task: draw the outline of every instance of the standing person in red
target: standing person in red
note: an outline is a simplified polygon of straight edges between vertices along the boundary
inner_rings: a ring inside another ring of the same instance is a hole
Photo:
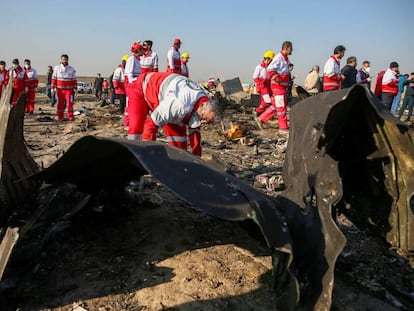
[[[25,84],[26,86],[26,103],[25,112],[32,114],[34,113],[35,97],[36,92],[38,85],[38,78],[36,69],[31,66],[31,62],[29,59],[25,59],[24,64],[24,69],[27,76],[27,79]]]
[[[253,74],[253,79],[255,83],[256,87],[256,91],[260,96],[260,104],[255,110],[255,117],[260,116],[271,104],[271,95],[272,97],[271,91],[269,75],[268,76],[267,68],[273,59],[275,55],[274,51],[269,50],[264,53],[262,62],[258,65],[256,67]],[[261,121],[256,118],[258,125],[262,126]]]
[[[133,140],[155,140],[158,127],[163,127],[170,145],[187,150],[187,127],[189,128],[188,137],[193,154],[201,156],[201,139],[200,126],[202,122],[210,123],[214,121],[217,115],[217,106],[214,102],[210,101],[208,96],[200,85],[182,75],[170,73],[163,73],[159,72],[142,74],[133,85],[133,95],[130,99],[130,124],[128,134],[128,139]],[[149,112],[151,112],[150,117],[146,118]]]
[[[323,89],[324,92],[327,91],[339,90],[341,86],[341,81],[346,77],[341,74],[340,65],[340,61],[343,57],[345,53],[346,48],[341,45],[334,48],[333,54],[330,57],[325,64],[324,68]]]
[[[376,82],[374,92],[377,97],[381,100],[382,92],[382,79],[385,73],[385,71],[383,70],[379,72],[378,73],[376,78]]]
[[[181,55],[181,74],[185,76],[185,77],[189,77],[189,70],[187,64],[189,60],[190,56],[188,52],[183,52]]]
[[[126,98],[125,77],[125,64],[129,57],[128,55],[124,55],[121,59],[121,63],[115,70],[113,74],[112,81],[116,98],[119,100],[120,104],[119,111],[123,114],[125,110],[126,104]]]
[[[150,40],[146,40],[144,41],[143,42],[143,48],[144,52],[140,60],[141,68],[141,73],[152,72],[158,72],[158,56],[152,49],[153,42]]]
[[[391,62],[389,67],[385,72],[382,78],[382,90],[381,99],[383,104],[387,110],[390,110],[391,108],[394,97],[397,95],[398,91],[398,87],[399,82],[398,75],[398,68],[399,66],[397,62]]]
[[[181,74],[181,58],[179,49],[180,49],[182,41],[179,38],[175,39],[172,47],[168,50],[167,55],[167,72],[170,73],[176,73]]]
[[[128,99],[130,95],[130,89],[131,85],[137,78],[141,73],[141,68],[140,59],[144,52],[144,49],[140,41],[138,41],[133,43],[130,50],[132,54],[127,60],[125,66],[124,72],[125,76],[125,87],[127,100],[126,105],[124,112],[124,126],[129,126],[128,105]]]
[[[104,78],[103,80],[102,87],[102,92],[104,99],[104,100],[108,100],[109,96],[109,84],[108,80]]]
[[[51,88],[52,92],[56,91],[57,101],[57,121],[64,121],[64,117],[65,103],[67,110],[67,116],[69,121],[72,121],[74,117],[73,114],[73,106],[74,94],[77,90],[77,80],[76,71],[68,62],[69,58],[67,54],[63,54],[61,57],[61,63],[55,66],[53,71],[52,78],[52,83]]]
[[[12,67],[9,74],[13,79],[13,93],[10,104],[14,107],[19,99],[20,95],[22,95],[25,90],[27,77],[26,73],[22,67],[20,66],[19,61],[16,57],[12,62]]]
[[[19,65],[19,60],[15,58],[12,62],[12,68],[10,69],[9,76],[13,78],[12,92],[11,103],[12,106],[15,106],[22,93],[25,92],[27,76],[23,68]]]
[[[289,126],[287,116],[287,100],[286,91],[288,87],[290,76],[288,55],[291,55],[294,47],[290,41],[285,41],[282,45],[281,51],[273,58],[272,62],[268,65],[267,70],[269,76],[272,94],[275,102],[265,110],[257,119],[258,125],[268,122],[274,115],[277,112],[279,127],[279,132],[288,132]]]
[[[6,68],[6,62],[4,61],[0,61],[0,98],[1,98],[3,87],[7,86],[7,85],[9,81],[9,72]]]

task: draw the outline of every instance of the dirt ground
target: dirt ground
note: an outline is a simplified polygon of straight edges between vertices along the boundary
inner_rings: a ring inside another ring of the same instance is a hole
[[[243,223],[222,221],[195,210],[178,198],[150,176],[146,176],[146,182],[138,204],[108,215],[98,206],[88,206],[72,219],[67,229],[53,237],[36,258],[23,278],[11,286],[6,301],[0,303],[0,310],[53,310],[57,311],[80,310],[100,311],[125,310],[275,310],[275,300],[271,285],[271,262],[270,251],[264,242],[248,231]],[[336,265],[332,310],[414,310],[414,273],[406,261],[388,249],[384,242],[358,229],[343,216],[337,219],[348,241]],[[56,108],[50,107],[45,96],[38,94],[35,114],[25,116],[25,140],[29,150],[40,167],[48,167],[60,157],[76,140],[85,135],[94,135],[108,137],[126,137],[122,117],[113,106],[97,107],[94,95],[79,95],[74,108],[79,113],[73,122],[58,122],[53,120]],[[220,124],[203,126],[204,158],[216,157],[225,163],[230,172],[269,195],[276,196],[278,191],[263,188],[255,179],[256,175],[282,170],[284,153],[274,146],[288,138],[279,134],[274,123],[263,130],[258,129],[250,112],[231,106],[225,110],[225,119],[243,124],[250,132],[250,137],[261,143],[257,146],[242,145],[239,141],[228,141],[223,137]],[[6,271],[6,281],[12,271]]]

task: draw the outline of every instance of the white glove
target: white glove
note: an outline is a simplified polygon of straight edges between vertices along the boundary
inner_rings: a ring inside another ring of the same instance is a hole
[[[373,79],[370,77],[368,77],[367,80],[369,82]]]

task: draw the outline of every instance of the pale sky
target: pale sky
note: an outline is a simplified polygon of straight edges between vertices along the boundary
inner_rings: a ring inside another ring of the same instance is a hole
[[[269,49],[279,52],[283,41],[288,40],[293,43],[293,53],[290,57],[298,83],[302,83],[311,67],[316,63],[322,68],[336,45],[343,44],[347,50],[340,67],[345,66],[347,56],[357,56],[359,69],[365,59],[371,61],[371,75],[387,68],[391,61],[399,62],[401,73],[414,72],[414,0],[378,1],[374,0],[322,1],[299,0],[279,1],[247,1],[225,0],[193,1],[87,0],[13,0],[1,0],[0,60],[4,60],[9,68],[13,58],[19,58],[22,65],[25,58],[29,58],[39,74],[46,74],[47,66],[59,64],[61,54],[69,54],[69,64],[77,69],[78,76],[95,76],[98,72],[107,78],[119,63],[122,56],[129,53],[130,46],[134,41],[153,40],[153,50],[159,55],[160,71],[165,71],[167,51],[176,37],[183,41],[180,51],[190,53],[189,69],[191,78],[197,81],[204,81],[213,76],[224,80],[239,77],[242,82],[250,82],[255,67],[261,62],[264,52]]]

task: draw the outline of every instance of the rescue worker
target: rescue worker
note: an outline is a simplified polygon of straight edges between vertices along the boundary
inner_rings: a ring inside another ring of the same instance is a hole
[[[346,48],[341,45],[334,48],[333,54],[330,57],[325,64],[324,68],[323,89],[324,92],[327,91],[339,90],[341,85],[340,86],[340,82],[346,77],[341,74],[340,65],[340,61],[343,57],[345,53]]]
[[[6,62],[4,61],[0,61],[0,100],[1,98],[3,87],[7,86],[9,81],[9,72],[6,68]]]
[[[188,52],[183,52],[181,55],[181,74],[185,76],[185,77],[189,77],[189,70],[187,64],[189,60],[190,56]]]
[[[125,87],[127,100],[126,105],[124,112],[124,126],[128,126],[129,122],[128,113],[128,100],[130,88],[131,85],[137,78],[141,73],[141,68],[140,59],[144,52],[144,49],[140,41],[138,41],[133,43],[130,49],[132,55],[127,59],[124,72],[125,78]]]
[[[207,82],[207,88],[210,90],[212,90],[216,88],[216,79],[214,77],[210,77]]]
[[[61,63],[55,66],[53,71],[52,78],[52,82],[51,89],[52,93],[56,91],[57,103],[57,121],[64,121],[64,116],[65,106],[67,109],[67,117],[69,121],[72,121],[74,117],[73,112],[74,95],[77,90],[77,78],[76,71],[73,67],[68,64],[69,58],[67,54],[61,54]]]
[[[201,139],[200,126],[202,122],[209,123],[214,121],[217,115],[217,106],[214,101],[210,101],[208,96],[199,84],[179,74],[160,72],[156,73],[146,73],[141,75],[133,85],[133,92],[129,100],[130,118],[130,125],[128,131],[128,140],[155,140],[158,127],[162,126],[169,142],[169,144],[187,150],[187,126],[189,130],[188,137],[190,144],[192,153],[201,157]],[[151,117],[146,118],[149,112]]]
[[[141,68],[141,73],[150,72],[158,72],[158,56],[152,49],[153,42],[150,40],[146,40],[144,41],[143,42],[143,46],[144,52],[140,60]]]
[[[176,73],[181,74],[181,63],[180,52],[179,50],[181,46],[182,41],[178,38],[174,40],[173,45],[168,51],[167,54],[167,72],[172,73]]]
[[[264,123],[268,122],[274,115],[277,112],[278,123],[280,132],[287,132],[289,128],[287,117],[287,98],[286,93],[288,86],[290,77],[289,64],[289,60],[288,56],[293,52],[293,44],[289,41],[284,41],[280,52],[276,55],[268,66],[267,71],[269,76],[273,100],[272,105],[267,108],[256,120],[260,128],[262,128]]]
[[[109,94],[109,84],[108,80],[104,78],[102,85],[102,95],[103,93],[104,100],[108,100]]]
[[[262,62],[258,65],[256,67],[253,74],[253,79],[255,83],[256,87],[256,91],[260,96],[260,106],[256,107],[254,112],[256,117],[263,113],[270,104],[271,106],[271,95],[270,80],[268,75],[267,68],[270,63],[273,59],[275,55],[274,51],[269,50],[264,53]],[[260,122],[257,124],[261,124]]]
[[[383,70],[379,72],[378,73],[376,78],[376,82],[374,90],[375,95],[381,100],[382,92],[382,79],[385,73],[385,71]]]
[[[118,99],[120,104],[119,111],[123,114],[125,110],[126,102],[126,98],[125,77],[125,64],[129,57],[128,55],[124,55],[121,59],[121,63],[115,70],[113,74],[112,81],[116,98],[117,99]]]
[[[17,59],[13,59],[12,64],[12,68],[11,68],[8,76],[13,78],[11,105],[14,107],[17,103],[17,102],[21,95],[25,92],[27,77],[26,73],[23,68],[19,65],[19,60]]]
[[[391,62],[389,67],[385,72],[382,78],[382,82],[381,86],[382,90],[381,99],[383,104],[387,110],[390,110],[394,98],[397,94],[399,89],[398,68],[399,66],[397,62]]]
[[[34,112],[35,100],[36,91],[38,86],[38,78],[36,69],[31,66],[31,62],[29,59],[25,59],[24,64],[24,69],[27,76],[27,78],[25,82],[26,90],[25,89],[26,95],[26,103],[25,112],[31,114],[35,113]]]

